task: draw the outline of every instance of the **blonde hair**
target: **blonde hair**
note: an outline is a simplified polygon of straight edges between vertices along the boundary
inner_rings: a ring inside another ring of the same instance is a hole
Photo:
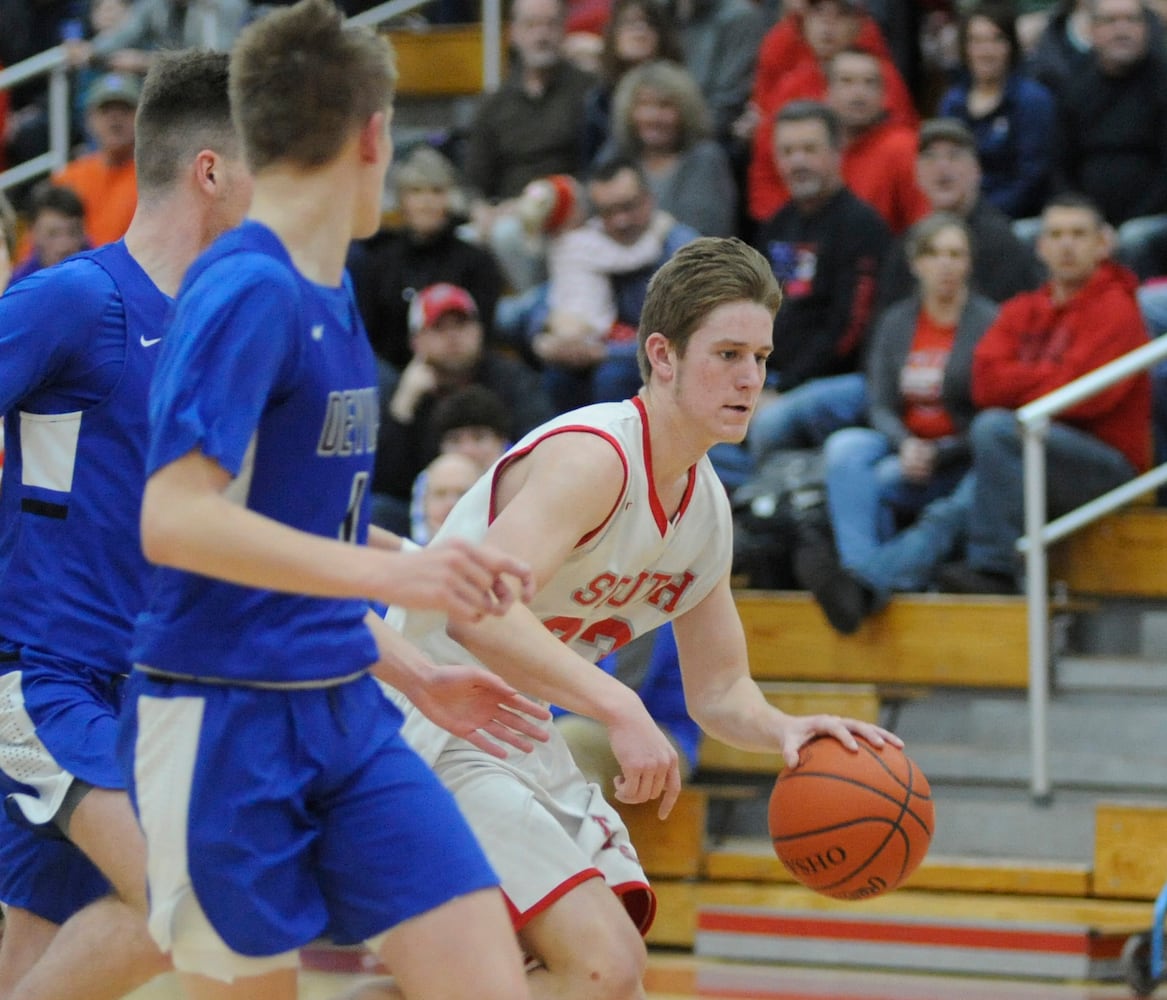
[[[640,65],[628,71],[621,80],[614,93],[611,116],[613,136],[622,150],[633,155],[639,154],[641,145],[633,119],[633,109],[641,91],[651,91],[678,109],[680,120],[679,148],[684,151],[712,134],[711,118],[708,105],[697,83],[689,71],[677,64],[661,60]]]
[[[9,258],[13,259],[16,254],[18,221],[16,213],[11,203],[2,191],[0,191],[0,230],[2,230],[3,241],[7,248]]]
[[[639,324],[637,358],[642,379],[647,383],[651,372],[645,345],[650,333],[659,332],[672,344],[679,356],[683,357],[692,334],[715,308],[726,303],[748,301],[763,305],[774,316],[782,304],[782,290],[765,256],[738,238],[703,237],[683,246],[657,271],[650,281]]]
[[[394,171],[393,180],[398,196],[405,191],[432,188],[449,190],[458,186],[457,172],[453,164],[437,150],[427,145],[419,145],[412,150],[399,164]]]

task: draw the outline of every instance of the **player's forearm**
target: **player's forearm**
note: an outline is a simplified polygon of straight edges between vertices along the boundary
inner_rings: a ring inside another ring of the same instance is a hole
[[[434,668],[432,662],[419,650],[374,612],[370,611],[366,618],[366,623],[372,633],[377,646],[379,658],[371,671],[380,679],[409,696],[415,692],[417,686],[426,683]]]
[[[447,632],[452,638],[518,690],[573,712],[610,725],[644,709],[639,698],[632,690],[575,652],[547,630],[527,607],[516,604],[505,616],[472,623],[448,623]]]
[[[785,716],[768,703],[755,682],[748,676],[742,675],[723,687],[711,687],[692,692],[686,688],[687,705],[694,720],[706,734],[722,742],[740,749],[753,752],[774,752],[781,749],[781,735],[778,725]]]
[[[389,553],[356,546],[304,532],[237,505],[214,491],[179,495],[152,480],[147,487],[142,509],[142,541],[144,554],[151,562],[250,587],[325,597],[379,598],[378,581],[386,576],[384,561],[395,557]]]

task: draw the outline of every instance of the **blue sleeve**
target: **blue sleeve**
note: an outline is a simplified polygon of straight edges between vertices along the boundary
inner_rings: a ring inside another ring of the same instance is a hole
[[[650,715],[675,741],[692,769],[696,767],[698,750],[702,735],[700,728],[688,713],[685,700],[678,652],[671,623],[658,628],[645,677],[640,686],[639,694]]]
[[[41,412],[64,412],[90,405],[104,397],[109,388],[84,385],[85,377],[102,360],[94,347],[114,347],[119,359],[124,355],[124,332],[116,345],[95,345],[95,334],[102,329],[103,321],[112,306],[117,307],[117,292],[105,271],[87,260],[79,259],[63,265],[38,271],[11,286],[0,298],[0,415],[51,384],[58,388],[51,405],[37,407]]]
[[[1013,122],[1013,134],[1017,137],[1016,170],[1012,179],[999,187],[992,200],[1003,211],[1012,218],[1030,213],[1041,204],[1053,174],[1055,141],[1056,111],[1054,100],[1049,90],[1038,82],[1025,78],[1016,78],[1014,88],[1016,96],[1012,106]]]
[[[967,120],[966,104],[967,100],[967,89],[960,85],[953,85],[944,92],[941,99],[936,113],[936,117],[954,117],[963,121]]]
[[[151,440],[146,473],[151,474],[196,448],[234,476],[240,472],[248,448],[270,399],[279,395],[299,364],[299,340],[294,337],[299,291],[291,274],[280,263],[259,254],[226,256],[199,273],[180,295],[173,322],[164,339],[150,398]]]

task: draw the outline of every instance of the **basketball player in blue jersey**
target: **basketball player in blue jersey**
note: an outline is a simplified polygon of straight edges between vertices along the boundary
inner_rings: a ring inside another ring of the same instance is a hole
[[[226,55],[189,52],[160,58],[145,84],[136,119],[139,204],[125,239],[35,274],[11,287],[0,300],[0,411],[4,416],[6,458],[0,508],[0,777],[7,812],[0,819],[0,899],[7,905],[0,951],[0,998],[76,997],[81,981],[87,998],[117,997],[168,966],[145,925],[145,846],[127,796],[116,749],[117,718],[134,617],[141,608],[147,567],[138,542],[138,517],[144,482],[148,386],[159,351],[164,321],[187,266],[215,237],[241,220],[252,189],[230,119]]]
[[[531,571],[519,560],[462,541],[406,554],[367,537],[368,489],[377,429],[376,367],[343,267],[350,241],[376,231],[391,148],[389,121],[395,74],[388,42],[369,31],[348,27],[328,0],[302,0],[245,28],[231,54],[231,104],[255,190],[247,222],[221,238],[189,269],[152,385],[141,542],[154,569],[147,605],[136,626],[121,746],[147,844],[151,934],[171,957],[189,998],[294,998],[299,947],[322,935],[368,946],[394,969],[404,997],[521,1000],[528,994],[521,960],[495,876],[448,792],[400,736],[401,716],[380,691],[374,675],[404,689],[432,717],[487,755],[506,756],[497,738],[526,750],[545,737],[547,713],[480,666],[437,667],[370,610],[369,600],[433,609],[465,622],[505,613],[513,600],[532,596]]]
[[[714,443],[742,441],[763,383],[781,291],[765,258],[739,240],[701,239],[678,251],[653,277],[643,309],[637,351],[645,385],[633,400],[592,406],[560,416],[531,432],[498,461],[454,507],[434,541],[455,537],[488,543],[531,564],[537,583],[537,596],[499,618],[464,623],[414,611],[404,614],[404,633],[434,657],[464,662],[470,654],[528,693],[604,723],[622,772],[614,787],[618,800],[633,803],[661,798],[660,815],[667,815],[680,789],[676,752],[632,690],[593,665],[604,654],[668,620],[673,621],[688,711],[707,734],[741,749],[781,754],[792,768],[805,742],[824,733],[855,749],[857,735],[877,746],[901,740],[879,726],[829,715],[792,717],[769,705],[750,675],[743,631],[730,588],[731,522],[728,499],[705,454]],[[642,997],[646,956],[642,936],[652,921],[656,903],[619,815],[581,775],[558,731],[530,755],[494,760],[434,727],[402,698],[393,697],[406,712],[406,735],[452,791],[498,873],[524,948],[543,965],[530,975],[532,997],[624,1000]],[[380,995],[366,988],[361,1000]]]

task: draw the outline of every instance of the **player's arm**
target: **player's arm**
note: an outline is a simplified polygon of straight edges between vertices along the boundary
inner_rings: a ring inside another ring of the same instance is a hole
[[[402,551],[405,547],[403,537],[393,532],[375,525],[368,526],[367,544],[371,547],[390,551]]]
[[[699,604],[673,621],[688,710],[703,731],[721,741],[747,751],[781,752],[788,766],[797,766],[800,747],[816,735],[832,735],[850,749],[856,749],[855,734],[878,746],[888,741],[902,747],[900,739],[878,725],[833,715],[791,716],[770,705],[749,673],[747,648],[743,629],[734,601],[727,574]]]
[[[661,814],[666,816],[681,788],[676,753],[633,690],[600,670],[553,635],[527,607],[515,601],[504,616],[471,623],[450,623],[449,635],[520,690],[605,724],[623,774],[617,781],[617,798],[636,803],[661,797]],[[486,536],[486,543],[532,567],[537,589],[554,576],[580,540],[609,519],[623,491],[625,468],[619,453],[605,439],[590,433],[564,433],[549,438],[503,473],[497,491],[498,512]]]
[[[8,289],[0,299],[0,413],[9,412],[31,393],[47,384],[67,380],[76,387],[69,402],[63,404],[79,410],[95,402],[111,387],[103,381],[104,370],[83,380],[81,374],[94,364],[87,360],[94,347],[95,335],[108,304],[104,294],[106,286],[85,281],[87,265],[77,260],[65,268],[46,270],[32,275]]]
[[[505,743],[527,753],[533,748],[533,739],[544,743],[548,738],[547,730],[531,719],[549,720],[550,711],[516,692],[497,675],[475,666],[437,666],[371,610],[366,620],[378,648],[379,658],[372,671],[375,675],[404,693],[432,722],[500,759],[506,756]]]
[[[200,451],[194,450],[159,468],[147,481],[141,516],[143,550],[149,561],[246,586],[323,597],[359,597],[415,608],[446,611],[455,618],[477,619],[488,613],[504,613],[514,596],[530,597],[531,573],[520,561],[496,551],[458,541],[413,553],[349,544],[298,530],[230,501],[225,494],[232,481],[231,473]]]

